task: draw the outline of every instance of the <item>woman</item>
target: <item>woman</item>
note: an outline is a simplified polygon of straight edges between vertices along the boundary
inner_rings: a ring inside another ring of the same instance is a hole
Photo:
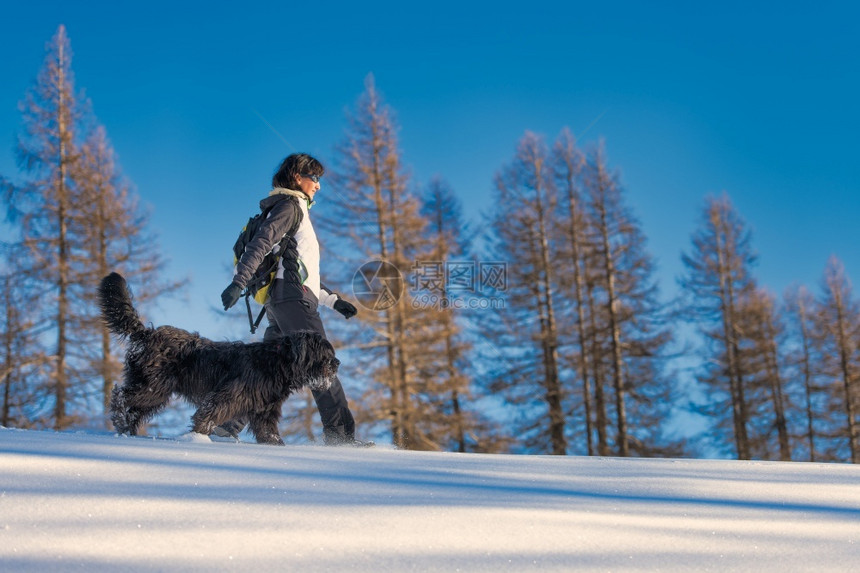
[[[281,254],[276,276],[269,290],[269,297],[265,305],[268,324],[264,337],[265,341],[281,339],[287,331],[310,330],[325,336],[325,331],[318,310],[320,304],[334,309],[348,319],[356,314],[356,307],[325,287],[320,280],[320,256],[319,245],[309,215],[309,211],[325,170],[322,164],[310,155],[299,153],[286,157],[272,178],[272,192],[259,203],[262,210],[270,209],[268,216],[247,246],[237,265],[232,284],[221,294],[225,311],[235,304],[266,254],[273,250]],[[341,382],[336,378],[328,390],[312,392],[323,424],[325,445],[369,446],[373,443],[355,440],[355,425]],[[239,419],[225,423],[216,430],[216,434],[236,437],[248,421]]]

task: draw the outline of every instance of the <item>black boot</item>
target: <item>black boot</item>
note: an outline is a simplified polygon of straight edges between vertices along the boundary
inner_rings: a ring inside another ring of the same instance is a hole
[[[375,443],[371,441],[364,441],[355,439],[354,435],[349,435],[341,428],[324,428],[324,442],[326,446],[343,447],[352,447],[363,448],[374,447]]]
[[[238,441],[238,436],[247,424],[247,420],[241,418],[228,421],[214,428],[212,434],[218,437]]]

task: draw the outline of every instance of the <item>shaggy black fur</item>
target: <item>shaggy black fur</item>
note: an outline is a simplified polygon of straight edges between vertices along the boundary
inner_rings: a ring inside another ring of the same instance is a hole
[[[172,394],[176,393],[199,408],[192,417],[191,431],[209,435],[217,425],[240,416],[250,418],[250,429],[258,443],[284,445],[277,428],[282,404],[291,393],[306,386],[321,390],[327,389],[339,366],[333,347],[319,334],[311,332],[296,332],[275,343],[216,342],[171,326],[148,328],[142,323],[132,303],[132,296],[124,278],[115,272],[102,279],[99,295],[103,318],[113,333],[127,340],[123,385],[113,388],[110,406],[112,422],[119,433],[135,435],[141,423],[152,417],[167,404]]]

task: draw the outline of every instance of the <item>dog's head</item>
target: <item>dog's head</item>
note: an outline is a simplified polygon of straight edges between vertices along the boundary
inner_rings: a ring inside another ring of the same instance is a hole
[[[329,388],[337,373],[340,363],[331,344],[323,336],[311,331],[299,331],[288,335],[290,358],[293,365],[297,368],[303,383],[315,390],[325,390]]]

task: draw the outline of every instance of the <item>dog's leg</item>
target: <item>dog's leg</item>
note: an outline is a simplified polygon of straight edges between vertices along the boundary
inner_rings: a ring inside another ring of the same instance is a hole
[[[249,428],[251,432],[255,437],[257,442],[261,444],[280,445],[285,445],[279,433],[278,426],[278,421],[280,416],[281,402],[276,405],[270,405],[265,411],[255,411],[250,413],[250,421]]]
[[[233,419],[244,413],[241,407],[237,404],[234,385],[228,384],[219,390],[208,393],[200,403],[199,407],[192,417],[192,431],[208,435],[220,424]]]
[[[171,393],[164,391],[156,391],[153,386],[144,386],[124,385],[121,391],[123,410],[120,410],[125,419],[124,423],[128,429],[127,433],[131,435],[137,435],[140,424],[152,418],[169,403]]]
[[[154,404],[139,404],[139,394],[129,391],[124,387],[113,387],[110,409],[112,422],[118,433],[134,436],[138,435],[141,424],[154,416],[166,405],[166,401]]]
[[[217,425],[212,418],[217,406],[215,399],[216,392],[211,392],[204,398],[196,412],[192,415],[191,422],[191,431],[206,435],[210,435]]]
[[[110,407],[111,419],[115,429],[118,433],[123,434],[136,435],[139,422],[139,417],[132,415],[127,405],[125,388],[120,386],[114,386],[111,393]]]
[[[135,405],[128,405],[134,398],[132,394],[115,388],[111,402],[111,419],[118,433],[134,436],[138,435],[141,424],[155,416],[164,404],[150,404],[145,406]]]

